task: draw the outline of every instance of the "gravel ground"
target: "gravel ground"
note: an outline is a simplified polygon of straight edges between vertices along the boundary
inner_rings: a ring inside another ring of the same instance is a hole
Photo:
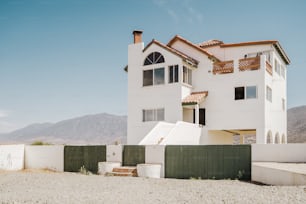
[[[265,186],[232,180],[189,180],[167,179],[154,179],[123,177],[107,177],[95,175],[84,175],[73,173],[57,173],[45,171],[22,171],[20,172],[0,172],[0,203],[96,203],[134,203],[226,203],[301,203],[306,204],[306,186]]]

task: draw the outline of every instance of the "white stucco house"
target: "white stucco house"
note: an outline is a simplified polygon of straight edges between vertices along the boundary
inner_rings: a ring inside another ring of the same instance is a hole
[[[250,142],[250,138],[256,143],[287,143],[286,73],[290,60],[278,41],[274,40],[232,43],[227,43],[217,40],[210,40],[197,44],[189,41],[178,35],[173,37],[166,45],[154,39],[145,47],[142,38],[142,31],[133,31],[134,43],[128,46],[128,64],[126,68],[128,76],[128,127],[127,144],[141,144],[146,137],[154,132],[154,139],[145,144],[159,144],[166,140],[166,136],[170,134],[172,138],[168,137],[168,145],[170,140],[189,137],[195,137],[199,144],[229,144]]]

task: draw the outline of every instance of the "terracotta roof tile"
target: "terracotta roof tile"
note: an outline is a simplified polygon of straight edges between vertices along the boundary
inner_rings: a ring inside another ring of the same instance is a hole
[[[214,39],[212,40],[205,41],[201,43],[199,43],[199,45],[201,48],[205,48],[218,45],[223,44],[223,41],[218,40]]]
[[[185,97],[182,101],[182,105],[191,105],[200,104],[208,94],[208,91],[204,91],[200,92],[192,92],[189,96]]]
[[[175,36],[175,37],[171,39],[167,45],[169,47],[171,47],[175,42],[179,40],[185,43],[201,52],[208,56],[209,58],[214,59],[217,61],[222,61],[220,60],[212,54],[207,51],[203,49],[199,46],[193,43],[178,35]]]
[[[173,48],[163,44],[163,43],[160,42],[154,39],[144,48],[143,52],[149,47],[153,44],[156,44],[161,47],[165,49],[182,58],[186,61],[192,62],[194,65],[198,65],[199,62],[195,59],[194,59],[191,57]]]

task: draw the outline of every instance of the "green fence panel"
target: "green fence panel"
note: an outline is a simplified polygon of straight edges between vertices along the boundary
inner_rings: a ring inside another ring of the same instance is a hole
[[[135,166],[138,164],[146,163],[145,162],[145,146],[137,145],[125,145],[123,148],[123,166]]]
[[[195,146],[189,145],[175,145],[173,146],[166,146],[165,153],[165,178],[181,178],[186,179],[191,178],[214,179],[233,179],[250,180],[251,176],[251,145],[199,145]]]
[[[104,146],[98,145],[100,146],[65,146],[64,149],[64,171],[73,172],[78,172],[83,165],[85,168],[93,173],[97,173],[98,169],[98,162],[101,162],[106,161],[106,148],[105,144]]]

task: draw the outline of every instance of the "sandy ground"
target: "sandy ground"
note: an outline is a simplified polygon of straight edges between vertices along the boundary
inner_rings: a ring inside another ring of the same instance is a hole
[[[232,180],[189,180],[167,179],[155,179],[124,177],[107,177],[95,175],[84,175],[73,173],[57,173],[45,171],[23,171],[19,172],[0,172],[0,203],[101,203],[134,203],[132,204],[141,203],[245,203],[306,203],[306,186],[265,186]]]

